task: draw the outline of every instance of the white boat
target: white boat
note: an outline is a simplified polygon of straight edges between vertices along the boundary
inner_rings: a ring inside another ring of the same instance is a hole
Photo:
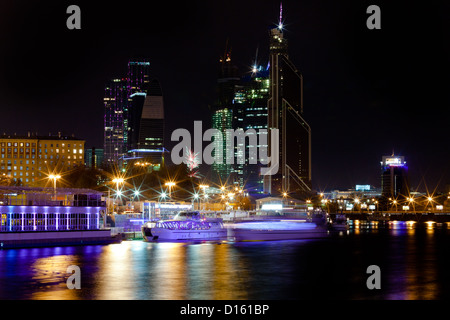
[[[207,218],[203,216],[198,212],[180,212],[173,220],[159,221],[154,224],[154,226],[144,226],[142,230],[144,237],[147,241],[154,240],[170,240],[174,241],[183,240],[225,240],[227,237],[227,229],[224,227],[222,219],[218,218]]]
[[[327,237],[328,233],[327,228],[312,222],[307,222],[303,220],[272,220],[252,221],[237,223],[231,226],[230,225],[231,235],[237,241],[259,241],[282,240],[311,239]]]

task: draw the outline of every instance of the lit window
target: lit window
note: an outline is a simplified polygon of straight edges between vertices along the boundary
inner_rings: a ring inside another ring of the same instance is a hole
[[[75,149],[73,149],[73,153],[76,154],[77,152],[77,150]]]

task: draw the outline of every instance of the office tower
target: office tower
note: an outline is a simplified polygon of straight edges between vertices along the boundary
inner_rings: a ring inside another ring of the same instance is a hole
[[[400,196],[409,197],[409,185],[407,175],[407,168],[406,163],[403,156],[395,156],[393,153],[392,156],[383,156],[381,163],[381,185],[382,189],[381,193],[385,203],[387,203],[387,199],[398,200]]]
[[[129,61],[128,65],[127,74],[127,78],[128,82],[127,83],[128,95],[130,96],[135,93],[144,91],[145,86],[150,82],[150,78],[149,73],[150,63],[146,61]]]
[[[138,159],[147,161],[154,165],[163,164],[164,158],[164,103],[162,90],[158,80],[152,79],[144,86],[142,92],[136,92],[130,96],[131,100],[129,123],[130,126],[128,152],[124,159],[128,161]]]
[[[105,110],[104,119],[104,160],[106,165],[109,166],[116,165],[126,151],[124,136],[126,131],[125,122],[127,115],[128,98],[127,79],[113,79],[105,86],[104,105]]]
[[[128,102],[124,109],[124,143],[125,147],[124,156],[129,149],[129,144],[128,137],[131,127],[129,123],[130,119],[130,110],[132,101],[131,96],[137,93],[144,93],[149,83],[149,71],[150,63],[146,61],[129,61],[127,71],[127,90]]]
[[[212,166],[213,178],[217,183],[233,183],[236,178],[232,174],[234,170],[234,164],[226,164],[226,153],[230,146],[226,141],[231,142],[225,130],[230,129],[235,129],[241,126],[242,116],[240,116],[240,111],[236,109],[233,102],[236,88],[240,80],[238,67],[231,62],[231,49],[228,49],[228,42],[224,54],[220,59],[219,64],[218,77],[216,89],[216,94],[217,98],[212,109],[212,128],[217,129],[221,132],[224,143],[216,147],[222,149],[222,163],[220,164],[215,162]],[[214,153],[213,156],[217,158],[219,155]]]
[[[311,129],[302,116],[303,112],[303,79],[300,73],[289,59],[287,39],[284,37],[281,13],[278,27],[270,29],[270,97],[268,103],[268,129],[279,129],[279,169],[277,174],[264,176],[264,192],[274,195],[287,192],[301,196],[311,191]],[[270,153],[272,145],[268,137]]]
[[[90,148],[85,149],[85,159],[84,157],[86,167],[94,169],[99,168],[103,162],[104,153],[104,149],[98,149],[94,147]]]
[[[131,129],[129,124],[130,118],[130,109],[132,101],[131,97],[132,95],[145,92],[145,88],[149,83],[149,69],[150,63],[146,61],[129,61],[127,68],[127,77],[114,79],[109,82],[105,88],[104,105],[105,109],[104,124],[104,161],[107,166],[121,165],[125,154],[127,153],[129,145],[128,136]]]
[[[267,145],[262,145],[260,135],[265,133],[260,131],[267,128],[267,104],[269,96],[269,86],[270,82],[268,69],[264,69],[260,67],[254,69],[250,75],[242,78],[242,84],[241,89],[236,94],[235,99],[235,103],[241,103],[243,112],[243,129],[246,131],[252,128],[257,133],[258,149],[262,147],[267,147]],[[245,189],[252,193],[263,193],[263,177],[260,173],[261,165],[257,159],[253,159],[249,149],[251,147],[250,142],[246,145],[245,160],[245,165],[243,168],[243,182]],[[252,160],[258,162],[254,165]]]

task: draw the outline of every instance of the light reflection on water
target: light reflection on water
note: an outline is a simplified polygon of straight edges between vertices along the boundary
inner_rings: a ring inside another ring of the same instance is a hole
[[[346,232],[334,235],[330,239],[239,243],[150,243],[139,241],[129,241],[103,246],[89,246],[0,250],[0,299],[119,299],[123,300],[140,299],[210,299],[214,300],[233,299],[301,299],[305,298],[354,299],[441,299],[449,296],[449,278],[445,275],[450,265],[446,258],[450,237],[445,226],[404,223],[361,222],[354,225]],[[382,290],[368,290],[365,286],[367,277],[366,268],[371,264],[379,265],[382,271]],[[78,265],[81,269],[81,290],[70,290],[65,286],[68,275],[65,271],[69,265]]]

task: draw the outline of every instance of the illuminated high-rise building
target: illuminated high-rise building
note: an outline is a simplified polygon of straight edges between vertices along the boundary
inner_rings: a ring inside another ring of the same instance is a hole
[[[259,135],[266,134],[260,130],[267,129],[267,103],[269,96],[269,73],[268,68],[254,66],[251,74],[245,76],[241,78],[241,83],[235,93],[234,103],[237,107],[237,109],[242,110],[242,127],[244,131],[251,129],[255,130],[259,148],[268,146],[266,145],[261,145],[261,139]],[[245,165],[235,164],[235,170],[241,183],[249,193],[263,193],[263,177],[260,173],[261,165],[257,159],[252,159],[253,155],[249,151],[252,146],[249,140],[245,147]],[[257,162],[255,165],[253,162]]]
[[[104,104],[105,111],[104,116],[104,161],[107,166],[119,165],[128,150],[129,143],[128,138],[130,127],[129,122],[130,114],[129,110],[132,102],[131,96],[140,92],[144,92],[144,87],[148,85],[149,81],[149,67],[150,63],[146,61],[130,61],[128,65],[126,78],[119,78],[111,80],[105,87]]]
[[[385,202],[388,203],[387,199],[391,198],[391,200],[397,200],[401,197],[409,197],[409,185],[407,175],[407,166],[403,156],[395,156],[394,154],[391,156],[383,156],[381,163],[381,177],[382,197]]]
[[[105,110],[104,117],[104,161],[107,166],[116,164],[126,151],[125,139],[124,139],[126,128],[125,122],[126,118],[126,112],[128,104],[128,100],[127,79],[113,79],[105,86],[104,105]]]
[[[280,11],[280,20],[278,26],[270,29],[270,83],[268,107],[268,129],[279,129],[279,170],[277,174],[264,176],[264,192],[275,195],[286,192],[299,195],[305,194],[311,191],[311,128],[302,116],[303,112],[303,79],[301,74],[289,59],[287,39],[284,37],[282,16]],[[273,148],[269,138],[269,152]]]
[[[162,89],[158,80],[152,79],[146,84],[141,92],[136,92],[130,96],[132,102],[129,114],[129,126],[130,124],[128,150],[125,159],[128,161],[134,159],[144,160],[155,165],[159,165],[163,164],[164,156],[164,106]]]
[[[234,129],[241,126],[242,117],[240,115],[240,111],[235,108],[234,99],[236,88],[239,83],[240,79],[237,66],[232,63],[231,58],[231,50],[226,49],[224,55],[220,58],[217,84],[216,89],[216,94],[217,98],[212,111],[212,128],[217,129],[222,133],[223,141],[222,145],[215,147],[222,149],[222,163],[215,162],[212,166],[213,178],[217,183],[223,183],[227,181],[229,183],[234,183],[235,177],[231,175],[234,171],[234,164],[226,164],[226,155],[227,151],[230,147],[226,142],[230,140],[226,132],[227,129]],[[214,152],[213,156],[217,158],[217,156]],[[218,139],[213,140],[218,142]]]

